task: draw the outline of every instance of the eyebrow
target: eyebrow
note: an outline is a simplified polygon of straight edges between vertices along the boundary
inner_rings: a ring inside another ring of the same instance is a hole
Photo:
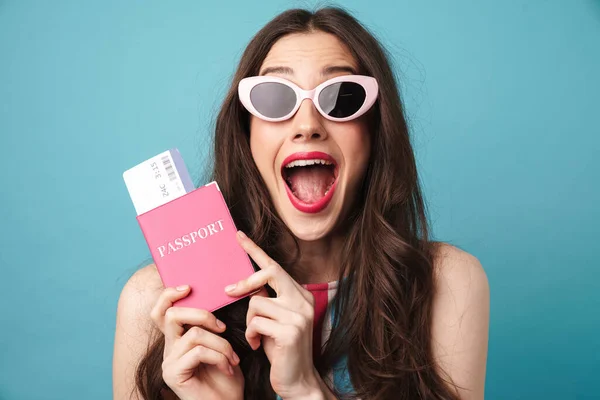
[[[335,65],[333,66],[328,66],[322,69],[321,74],[322,77],[333,74],[342,72],[346,72],[356,76],[356,71],[353,67],[345,65]],[[259,74],[261,76],[271,73],[275,73],[287,75],[293,75],[294,71],[292,68],[283,66],[275,66],[271,67],[268,67],[262,70]]]

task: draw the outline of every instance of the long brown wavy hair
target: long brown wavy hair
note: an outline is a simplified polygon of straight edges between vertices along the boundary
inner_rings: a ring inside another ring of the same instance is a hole
[[[367,116],[372,143],[369,165],[353,211],[344,221],[345,238],[340,266],[338,291],[332,306],[337,320],[319,358],[313,362],[323,378],[345,355],[355,396],[364,399],[459,399],[455,387],[434,362],[431,341],[431,316],[434,291],[434,260],[437,243],[429,240],[426,212],[407,124],[396,81],[385,50],[369,31],[346,11],[335,6],[311,12],[301,9],[288,10],[274,18],[253,37],[245,50],[216,120],[212,171],[207,178],[218,182],[237,227],[245,232],[273,258],[290,272],[298,258],[298,246],[289,230],[276,213],[268,192],[251,155],[249,143],[249,115],[238,100],[237,87],[241,78],[257,75],[264,59],[275,42],[287,34],[320,31],[332,34],[345,43],[357,61],[362,74],[376,77],[380,88],[378,100]],[[248,304],[246,298],[214,313],[229,326],[223,335],[240,356],[245,382],[245,399],[275,399],[269,380],[270,365],[262,349],[252,351],[244,338],[245,320]],[[173,394],[163,381],[161,367],[165,336],[155,331],[147,351],[136,371],[136,386],[145,399],[172,398]],[[282,247],[282,237],[292,238],[296,245],[296,253]],[[345,398],[344,393],[335,393],[340,398]]]

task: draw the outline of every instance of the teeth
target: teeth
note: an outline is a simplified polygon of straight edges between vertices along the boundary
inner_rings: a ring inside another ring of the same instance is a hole
[[[333,163],[329,161],[321,159],[313,159],[309,160],[296,160],[289,163],[284,167],[287,168],[291,168],[299,166],[305,166],[318,164],[325,165],[332,165]]]

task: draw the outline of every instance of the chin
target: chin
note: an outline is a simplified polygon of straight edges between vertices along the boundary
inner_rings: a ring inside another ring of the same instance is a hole
[[[328,218],[318,218],[312,217],[308,219],[298,218],[291,217],[293,218],[283,218],[285,223],[295,237],[300,240],[306,242],[317,241],[330,235],[335,225],[335,221],[333,221]]]
[[[288,199],[286,193],[280,193],[279,200],[276,208],[280,217],[295,237],[299,240],[308,242],[317,241],[328,237],[334,232],[342,212],[343,196],[338,191],[326,208],[316,213],[305,213],[295,208]]]

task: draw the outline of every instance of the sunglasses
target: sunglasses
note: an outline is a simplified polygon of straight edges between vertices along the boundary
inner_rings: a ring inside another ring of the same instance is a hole
[[[304,99],[311,99],[316,108],[326,119],[339,122],[348,121],[359,117],[369,110],[376,100],[378,93],[378,85],[376,79],[370,76],[354,75],[344,75],[333,78],[322,83],[312,90],[306,90],[302,89],[292,82],[279,77],[269,76],[255,76],[242,79],[238,86],[238,92],[242,105],[252,114],[266,121],[275,122],[287,120],[296,113]]]

